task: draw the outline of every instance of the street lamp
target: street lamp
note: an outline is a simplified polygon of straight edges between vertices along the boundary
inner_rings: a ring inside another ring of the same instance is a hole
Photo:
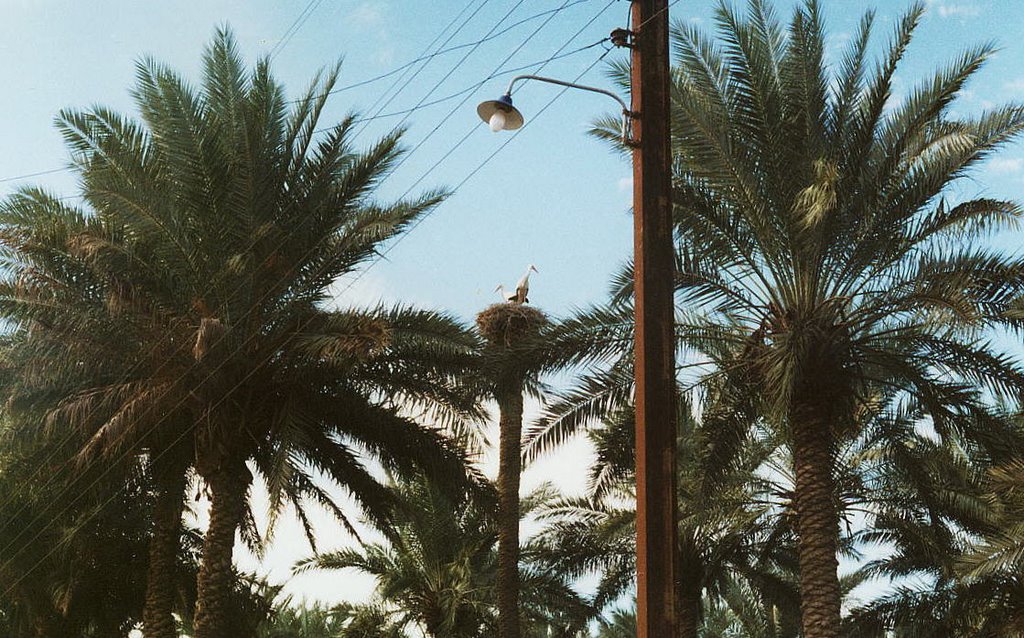
[[[679,578],[694,579],[699,575],[677,573],[675,467],[675,412],[674,261],[670,129],[670,80],[668,30],[668,0],[631,0],[633,32],[617,28],[610,39],[615,45],[631,49],[631,107],[611,91],[544,77],[527,75],[514,78],[500,99],[484,101],[476,111],[494,132],[521,129],[525,120],[512,101],[512,88],[517,81],[534,80],[604,94],[616,100],[622,108],[622,141],[633,150],[633,175],[635,338],[636,478],[637,516],[637,638],[665,638],[676,635],[675,593]]]
[[[631,120],[636,116],[629,108],[623,99],[611,91],[599,88],[537,75],[518,75],[511,80],[504,94],[496,100],[488,100],[480,103],[477,108],[477,113],[493,132],[517,130],[523,126],[525,120],[521,112],[513,105],[512,92],[517,81],[534,80],[581,90],[602,94],[612,98],[619,104],[622,110],[622,122],[621,129],[622,141],[629,146],[635,146],[634,141],[630,138]]]
[[[510,91],[496,100],[483,101],[477,108],[477,112],[483,121],[487,123],[493,132],[498,132],[504,130],[517,130],[525,123],[522,114],[513,105]]]

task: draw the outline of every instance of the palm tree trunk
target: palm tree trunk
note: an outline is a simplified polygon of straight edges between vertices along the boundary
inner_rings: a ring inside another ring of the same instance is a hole
[[[679,608],[677,613],[676,634],[678,638],[697,638],[700,626],[700,609],[701,601],[699,593],[695,596],[690,592],[684,592],[678,598],[677,604]],[[683,587],[689,590],[689,587],[685,586]]]
[[[211,492],[210,522],[204,540],[201,564],[197,581],[197,597],[194,627],[195,638],[221,638],[232,635],[233,629],[230,625],[230,611],[234,584],[233,551],[236,532],[244,516],[247,490],[251,481],[251,475],[243,463],[239,467],[219,469],[205,477]]]
[[[523,394],[521,386],[517,385],[500,393],[498,397],[500,416],[499,469],[497,486],[499,503],[498,522],[498,572],[497,576],[498,638],[521,638],[519,610],[519,541],[520,503],[519,496],[521,473],[521,436],[523,412]]]
[[[801,603],[802,638],[837,638],[839,634],[841,595],[838,574],[838,560],[837,556],[839,527],[833,473],[833,435],[827,420],[817,417],[824,411],[798,408],[791,415],[795,477],[795,508]]]
[[[681,578],[676,584],[676,602],[677,614],[675,634],[677,638],[697,638],[702,619],[702,566],[699,557],[695,555],[693,542],[692,538],[685,539],[680,538],[678,545],[678,553],[677,573]]]
[[[143,617],[143,626],[146,638],[177,638],[173,611],[176,591],[175,578],[181,535],[181,524],[184,505],[183,499],[186,479],[185,470],[178,468],[170,468],[159,476],[153,514],[153,532],[149,545],[149,562],[147,574],[147,587]]]

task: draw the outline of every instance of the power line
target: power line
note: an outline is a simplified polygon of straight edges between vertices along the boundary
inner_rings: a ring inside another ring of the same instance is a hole
[[[407,114],[446,102],[466,94],[477,90],[489,80],[525,70],[546,62],[567,58],[600,45],[608,41],[607,37],[596,42],[553,57],[526,64],[489,75],[486,79],[465,88],[456,92],[411,108],[371,116],[355,118],[354,122],[363,122],[389,118]],[[315,132],[323,132],[330,129],[324,128]]]
[[[416,79],[433,61],[433,57],[427,56],[419,67],[409,75],[404,72],[395,79],[382,94],[381,93],[367,111],[372,113],[371,117],[379,115],[411,85],[412,81]],[[488,4],[489,0],[483,0],[472,13],[460,26],[439,45],[438,50],[442,49],[455,38],[458,33]],[[364,131],[368,125],[364,123],[354,130],[357,137]],[[507,14],[491,27],[491,31],[498,27],[509,14]],[[422,100],[430,95],[426,94]]]
[[[435,162],[403,192],[399,199],[403,198],[407,195],[470,137],[481,126],[482,122],[477,122],[440,158]],[[344,294],[362,278],[372,267],[378,263],[406,237],[426,218],[416,220],[404,234],[397,238],[393,244],[380,253],[379,258],[373,261],[356,276],[348,286],[341,291],[339,295]],[[552,61],[558,59],[558,53],[609,9],[618,0],[609,0],[602,10],[581,27],[562,47],[546,60],[541,62],[537,72],[541,70]],[[482,163],[456,185],[451,194],[453,194],[484,166],[483,165],[509,144],[527,126],[525,125],[519,129]],[[608,55],[611,49],[608,49],[593,63],[584,70],[574,81],[576,81],[589,71]],[[585,46],[581,50],[588,49],[607,41],[607,37],[593,44]],[[538,115],[546,110],[554,101],[552,100],[539,111]],[[565,93],[568,86],[556,95],[555,100]],[[533,64],[523,65],[532,68]],[[508,71],[513,72],[522,68]],[[440,125],[434,128],[435,132]]]
[[[520,20],[493,34],[476,41],[464,43],[443,49],[428,55],[423,55],[407,62],[392,70],[377,76],[326,91],[326,95],[333,95],[371,84],[389,77],[419,62],[493,40],[524,24],[553,13],[557,13],[572,6],[593,1],[591,0],[575,0],[566,5],[548,10],[531,15]],[[467,4],[466,9],[471,5]]]
[[[671,2],[662,9],[650,16],[640,24],[636,26],[635,31],[639,31],[645,25],[652,20],[658,17],[663,13],[668,11],[681,0],[674,0]]]
[[[437,56],[471,46],[497,38],[517,26],[557,10],[550,10],[525,18],[501,31],[476,41],[465,43],[429,54],[426,53],[454,23],[471,7],[473,3],[467,3],[451,22],[448,23],[418,57],[388,72],[366,80],[336,88],[314,97],[314,99],[327,95],[331,95],[367,85],[397,74],[420,62],[428,62]],[[61,167],[1,178],[0,183],[4,183],[64,172],[69,172],[74,169],[70,167]],[[477,8],[445,42],[446,44],[465,27],[468,23],[490,0],[484,0]],[[316,0],[312,1],[286,32],[290,31]],[[400,82],[400,78],[386,90],[379,100]],[[302,101],[301,98],[284,102],[288,104],[296,104]],[[591,0],[577,0],[573,3],[587,2]],[[370,111],[377,106],[376,102],[370,107]],[[274,56],[274,48],[269,55]],[[359,118],[363,121],[372,118]],[[390,117],[393,115],[386,115],[380,117]]]
[[[454,115],[469,98],[468,94],[446,114],[409,152],[406,156],[401,159],[391,170],[391,175],[395,172],[418,150]],[[557,13],[557,11],[551,15],[531,33],[509,54],[497,65],[492,70],[487,78],[477,83],[474,88],[481,86],[491,78],[521,50],[534,37],[553,20]],[[588,26],[601,15],[602,11],[573,35],[560,49],[565,47],[570,43]],[[469,137],[470,132],[459,141],[454,148],[447,153],[445,157],[449,155]],[[568,7],[571,0],[564,0],[562,5],[557,9],[562,10]],[[402,196],[403,197],[410,192],[411,188],[405,191]],[[425,173],[416,183],[427,177]],[[399,124],[399,127],[408,117],[407,115]],[[471,50],[463,60],[473,52]],[[442,83],[447,77],[441,79]],[[417,107],[423,106],[420,103]],[[611,4],[615,0],[610,0]]]
[[[413,108],[414,110],[421,108],[428,98],[453,74],[463,65],[482,43],[484,40],[482,39],[473,45],[467,53],[459,60],[455,64],[443,77],[434,84]],[[508,19],[526,0],[518,0],[498,21],[484,37],[486,38],[492,35],[504,21]],[[406,114],[395,127],[399,127],[409,118]],[[364,123],[361,128],[356,131],[357,135],[366,129],[368,124]],[[399,94],[397,92],[385,105],[381,107],[382,109]],[[375,116],[380,114],[379,110]]]
[[[438,56],[478,45],[496,39],[522,25],[545,16],[558,13],[574,6],[593,1],[591,0],[573,0],[565,5],[530,15],[500,30],[475,41],[467,42],[428,54],[424,51],[417,57],[385,73],[360,81],[332,89],[314,98],[337,94],[374,83],[400,73],[420,62],[428,62]],[[420,106],[388,113],[356,118],[356,123],[394,117],[432,106],[454,98],[475,89],[478,85],[474,85],[456,93],[425,103]],[[72,167],[63,167],[0,178],[0,184],[53,174],[72,171]],[[427,47],[428,50],[459,17],[472,6],[472,3],[467,3],[453,21],[449,23]],[[487,0],[466,21],[469,21],[486,4]],[[285,101],[288,104],[295,104],[303,100],[297,99]],[[490,76],[487,79],[506,75],[509,71]],[[581,49],[556,58],[567,57],[582,50]],[[385,94],[399,83],[395,82],[386,90]],[[531,64],[513,70],[522,70]],[[378,103],[374,103],[369,110],[376,107]],[[269,55],[274,56],[274,48]],[[464,27],[465,22],[456,33]]]
[[[15,176],[0,178],[0,183],[15,181],[46,175],[69,171],[71,168],[63,167],[29,173]]]
[[[608,10],[618,0],[609,0],[605,7],[583,25],[549,57],[543,61],[531,63],[518,68],[502,72],[498,71],[533,37],[549,22],[551,18],[539,27],[518,47],[495,67],[489,75],[471,88],[475,90],[490,80],[501,75],[507,75],[539,64],[537,72],[552,61],[568,55],[560,55],[562,51],[578,37]],[[401,197],[405,196],[445,159],[451,155],[480,126],[480,122],[476,122],[459,141],[406,190]],[[458,104],[422,139],[418,143],[403,160],[396,164],[392,172],[396,170],[435,133],[455,114],[468,99],[468,95]],[[577,52],[592,48],[606,42],[609,38],[603,38],[595,43],[579,48]],[[562,8],[568,6],[567,2]]]
[[[289,42],[321,4],[324,0],[310,0],[305,7],[288,28],[285,33],[271,49],[268,56],[271,60],[286,47]]]

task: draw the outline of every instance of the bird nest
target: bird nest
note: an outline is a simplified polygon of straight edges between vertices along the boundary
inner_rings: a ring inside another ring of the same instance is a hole
[[[530,306],[513,303],[499,303],[490,306],[478,314],[476,321],[479,331],[487,340],[490,344],[508,347],[528,338],[537,336],[544,325],[548,323],[548,319],[542,311]]]

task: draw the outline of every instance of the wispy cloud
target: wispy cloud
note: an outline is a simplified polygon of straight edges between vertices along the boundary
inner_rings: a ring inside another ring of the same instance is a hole
[[[973,17],[978,16],[982,13],[979,7],[972,5],[943,5],[939,7],[939,15],[942,17],[953,17],[957,16],[964,17]]]
[[[986,110],[994,108],[997,104],[991,100],[981,97],[974,91],[967,89],[962,89],[958,94],[965,104]]]
[[[945,2],[933,0],[928,3],[933,6],[941,18],[961,18],[976,17],[981,15],[981,8],[975,4],[967,3]]]
[[[1019,78],[1007,81],[1003,83],[1003,89],[1007,91],[1018,92],[1024,92],[1024,78]]]
[[[992,172],[1000,174],[1018,174],[1024,171],[1024,158],[1004,158],[999,157],[991,159],[987,164]]]
[[[374,52],[374,61],[381,65],[388,65],[394,61],[395,53],[390,27],[392,14],[388,3],[377,0],[364,0],[355,6],[348,15],[347,19],[360,30],[369,31],[375,34],[372,39],[378,47]]]
[[[361,27],[380,26],[384,21],[383,7],[380,3],[367,1],[361,3],[352,9],[347,18],[354,24]]]
[[[619,179],[617,183],[617,189],[622,198],[622,205],[628,207],[632,205],[633,197],[633,189],[634,181],[632,176],[628,176]]]

